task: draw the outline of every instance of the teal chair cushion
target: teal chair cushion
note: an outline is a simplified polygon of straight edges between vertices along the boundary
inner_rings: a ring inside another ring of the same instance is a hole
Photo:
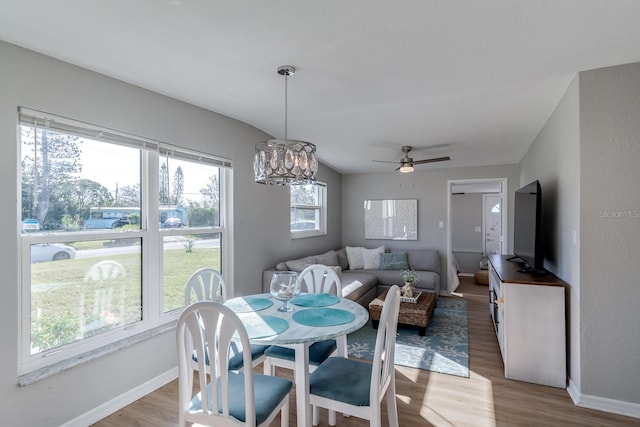
[[[237,343],[232,343],[232,347],[231,351],[232,355],[229,359],[229,370],[235,371],[243,368],[243,360],[242,347]],[[269,346],[267,345],[251,345],[250,348],[251,352],[252,360],[255,360],[263,355]],[[208,367],[209,364],[209,357],[207,351],[205,362]],[[197,357],[195,353],[192,355],[192,359],[197,363]]]
[[[256,418],[256,425],[263,423],[274,411],[282,400],[292,390],[292,384],[290,381],[277,377],[268,376],[259,374],[254,374],[254,387]],[[230,415],[241,422],[246,423],[244,383],[244,373],[229,372],[229,386],[228,391],[230,398]],[[190,406],[190,411],[196,412],[202,409],[201,396],[199,392],[192,400]],[[219,379],[217,383],[218,393],[218,402],[221,408],[222,401],[221,396],[221,385]],[[209,399],[212,399],[211,392],[211,383],[207,387]],[[210,407],[213,401],[210,400]]]
[[[327,341],[322,341],[312,344],[309,348],[309,364],[312,365],[317,366],[327,359],[336,348],[336,340],[325,340]],[[291,361],[295,361],[295,350],[278,346],[270,346],[265,352],[265,356],[283,359]]]
[[[371,376],[372,364],[355,360],[336,357],[332,357],[323,362],[310,376],[309,382],[311,394],[346,403],[356,406],[370,406],[370,394]]]

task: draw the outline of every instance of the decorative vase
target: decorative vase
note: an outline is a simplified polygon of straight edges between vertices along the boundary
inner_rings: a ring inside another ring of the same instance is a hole
[[[410,282],[409,281],[405,282],[405,285],[402,290],[402,295],[405,297],[409,298],[413,298],[415,289],[414,286],[414,282]]]

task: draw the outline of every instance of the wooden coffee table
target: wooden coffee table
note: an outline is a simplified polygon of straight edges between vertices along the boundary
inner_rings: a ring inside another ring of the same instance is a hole
[[[423,291],[416,303],[402,302],[400,304],[398,323],[403,324],[417,326],[419,335],[424,336],[428,325],[433,315],[437,302],[436,294]],[[382,309],[388,291],[386,291],[373,300],[369,305],[369,316],[372,322],[373,327],[377,329]]]

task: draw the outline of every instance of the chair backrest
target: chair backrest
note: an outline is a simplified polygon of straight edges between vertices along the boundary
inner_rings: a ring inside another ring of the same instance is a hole
[[[394,285],[388,290],[380,317],[372,365],[371,386],[370,402],[373,404],[380,401],[380,396],[383,396],[395,373],[395,349],[397,326],[400,302],[400,290],[398,286]]]
[[[298,276],[298,281],[301,291],[305,291],[309,293],[330,293],[342,298],[342,286],[340,278],[334,267],[318,264],[314,264],[305,268]]]
[[[224,305],[211,301],[200,301],[192,304],[185,309],[179,318],[176,331],[177,335],[179,378],[179,408],[180,426],[186,421],[208,425],[230,425],[234,418],[229,416],[230,405],[235,396],[229,394],[229,379],[231,375],[240,375],[244,376],[245,400],[245,417],[248,425],[255,424],[254,386],[252,374],[240,374],[229,371],[230,350],[234,341],[242,342],[244,366],[251,366],[252,361],[248,334],[238,315]],[[194,353],[198,361],[199,384],[196,390],[192,390],[192,362]],[[201,410],[195,411],[190,406],[193,391],[200,394]],[[211,385],[207,386],[207,376],[209,372]],[[207,359],[210,365],[205,366]],[[216,387],[219,381],[221,388]]]
[[[80,294],[79,315],[79,338],[85,337],[125,324],[126,281],[124,279],[126,272],[123,265],[113,260],[105,260],[92,265],[83,278],[83,283]]]
[[[208,300],[213,301],[226,301],[228,297],[228,290],[225,282],[220,273],[214,269],[210,268],[202,268],[193,273],[188,280],[185,291],[185,306],[193,303],[191,302]]]

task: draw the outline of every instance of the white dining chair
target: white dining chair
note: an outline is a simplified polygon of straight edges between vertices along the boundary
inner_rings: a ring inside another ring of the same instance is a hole
[[[211,301],[200,301],[192,304],[185,309],[179,318],[176,331],[178,354],[179,384],[179,426],[184,427],[195,423],[208,426],[235,426],[241,424],[251,426],[268,426],[280,412],[282,427],[289,427],[289,400],[292,383],[286,379],[254,373],[251,369],[241,372],[230,370],[229,365],[233,345],[238,339],[242,344],[242,356],[245,367],[251,365],[251,355],[248,334],[238,315],[224,305]],[[194,353],[198,361],[198,383],[194,391],[192,364]],[[211,362],[206,365],[207,358]]]
[[[333,267],[320,264],[315,264],[307,267],[299,274],[298,279],[301,291],[311,293],[328,293],[342,298],[342,289],[341,280]],[[265,352],[264,369],[264,373],[270,375],[275,375],[275,369],[278,367],[294,370],[295,366],[295,350],[279,346],[270,346]],[[311,372],[321,363],[329,357],[337,353],[337,347],[336,340],[331,339],[314,343],[309,348],[309,371]],[[346,339],[337,341],[343,341],[343,354],[347,355],[346,343]]]
[[[192,274],[188,280],[185,290],[185,307],[196,301],[206,301],[223,302],[227,300],[230,292],[222,276],[217,270],[210,268],[201,268]],[[266,345],[251,345],[252,368],[264,362],[265,358],[265,350],[270,346]],[[235,370],[239,370],[243,368],[242,350],[239,343],[236,343],[235,349],[235,354],[230,361],[230,369]],[[194,369],[196,369],[197,363],[194,359]]]
[[[390,288],[385,299],[377,332],[373,363],[337,357],[331,357],[321,364],[311,375],[309,381],[310,402],[314,407],[314,412],[320,407],[329,409],[329,425],[336,426],[335,412],[340,412],[369,420],[372,427],[381,427],[381,406],[383,398],[386,397],[389,427],[398,427],[398,420],[396,400],[394,356],[400,297],[400,289],[395,285]],[[317,424],[317,418],[314,414],[314,427]]]
[[[193,302],[206,300],[215,301],[226,301],[228,297],[228,291],[227,286],[222,276],[217,270],[210,268],[201,268],[192,274],[188,279],[185,290],[185,305],[187,306]]]

